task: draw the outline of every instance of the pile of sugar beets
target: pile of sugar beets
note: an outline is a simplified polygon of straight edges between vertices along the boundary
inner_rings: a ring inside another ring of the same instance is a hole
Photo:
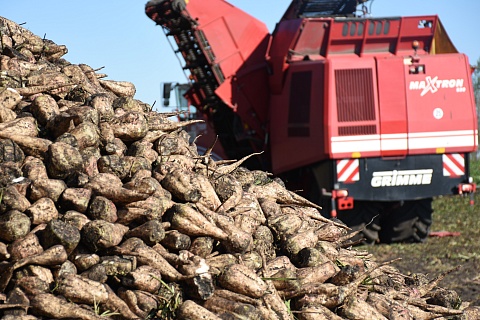
[[[1,50],[0,63],[0,320],[16,319],[210,319],[480,319],[480,308],[463,304],[456,293],[438,286],[445,273],[431,279],[422,274],[404,275],[388,263],[380,264],[368,253],[351,248],[353,234],[340,222],[321,217],[319,207],[285,188],[282,182],[263,171],[251,171],[241,167],[242,161],[213,161],[207,152],[200,155],[182,126],[189,124],[168,120],[173,115],[154,112],[149,105],[134,99],[135,87],[130,82],[105,80],[105,75],[84,64],[74,65],[62,58],[68,48],[37,36],[12,21],[0,17]]]

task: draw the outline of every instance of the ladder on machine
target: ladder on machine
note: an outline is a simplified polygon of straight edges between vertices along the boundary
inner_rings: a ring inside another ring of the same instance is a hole
[[[187,15],[182,13],[186,6],[185,0],[151,0],[146,5],[146,14],[159,25],[163,27],[166,32],[167,37],[172,38],[177,47],[175,53],[181,56],[186,63],[183,67],[184,70],[189,70],[191,74],[190,78],[193,89],[197,93],[197,97],[202,100],[201,105],[208,111],[207,109],[216,109],[220,102],[214,91],[224,80],[223,74],[219,68],[215,66],[211,66],[208,62],[214,60],[213,53],[208,49],[209,45],[203,34],[200,30],[195,30],[196,22]]]

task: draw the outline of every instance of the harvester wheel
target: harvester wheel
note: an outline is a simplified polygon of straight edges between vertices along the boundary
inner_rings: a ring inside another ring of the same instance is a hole
[[[363,244],[373,244],[379,241],[380,221],[380,215],[383,205],[377,202],[355,201],[353,210],[346,210],[338,211],[338,218],[342,221],[354,231],[359,230],[363,230],[360,234],[351,239],[354,241],[364,239]]]
[[[385,211],[382,217],[380,237],[381,242],[389,243],[398,242],[408,242],[412,243],[424,242],[427,238],[430,232],[430,227],[432,223],[432,198],[419,200],[407,201],[400,203]]]

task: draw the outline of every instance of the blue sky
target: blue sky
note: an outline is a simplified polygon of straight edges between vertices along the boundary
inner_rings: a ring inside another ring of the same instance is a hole
[[[154,24],[144,13],[144,6],[147,1],[131,0],[83,0],[79,1],[63,0],[1,0],[0,15],[18,23],[25,23],[24,27],[38,35],[67,46],[69,52],[64,58],[75,64],[83,63],[95,68],[105,67],[100,72],[108,74],[108,79],[129,81],[135,84],[137,91],[135,98],[152,105],[156,101],[155,107],[160,111],[166,111],[161,107],[160,88],[162,82],[186,82],[181,67],[163,33],[162,29]],[[471,64],[475,64],[480,57],[480,27],[478,15],[480,11],[480,0],[404,0],[400,1],[386,0],[375,0],[372,5],[372,15],[378,17],[438,14],[450,37],[459,51],[468,54]],[[271,31],[292,0],[231,0],[230,3],[244,10],[265,23]]]

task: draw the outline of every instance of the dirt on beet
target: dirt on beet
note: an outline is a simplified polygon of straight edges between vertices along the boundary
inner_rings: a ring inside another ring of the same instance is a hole
[[[441,287],[454,290],[459,294],[463,301],[472,305],[480,305],[480,194],[474,194],[475,205],[470,205],[470,197],[452,196],[436,198],[433,204],[434,209],[432,229],[432,234],[425,243],[413,244],[398,244],[365,246],[359,247],[373,254],[375,259],[382,262],[400,258],[402,259],[392,264],[403,273],[412,276],[417,273],[426,275],[432,278],[445,271],[461,266],[459,270],[452,272],[440,283]]]

